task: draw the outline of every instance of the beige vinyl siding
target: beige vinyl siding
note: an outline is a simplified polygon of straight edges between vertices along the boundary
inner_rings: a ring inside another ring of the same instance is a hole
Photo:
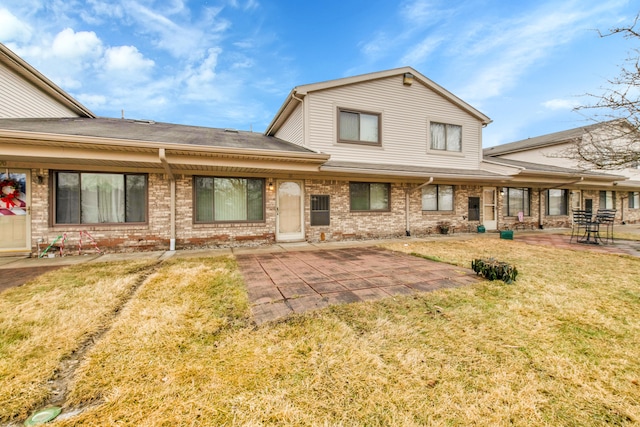
[[[0,118],[40,118],[63,117],[78,117],[78,114],[65,107],[13,72],[3,64],[0,63]]]
[[[563,156],[566,151],[570,146],[570,143],[563,143],[552,146],[532,148],[528,150],[505,154],[497,158],[498,162],[500,157],[507,159],[555,166],[567,168],[578,168],[578,161],[564,157]],[[632,180],[636,180],[640,181],[640,169],[635,169],[625,168],[627,169],[603,170],[598,170],[599,173],[607,173],[615,175],[622,175],[627,177]]]
[[[309,134],[308,148],[321,152],[330,153],[333,161],[355,161],[371,163],[478,169],[479,165],[481,146],[481,122],[418,82],[414,82],[412,86],[403,86],[401,75],[387,78],[309,93],[305,100],[308,104]],[[372,146],[343,143],[337,143],[337,111],[338,107],[381,114],[381,138],[382,146]],[[429,120],[462,125],[462,153],[436,153],[428,150]]]
[[[303,110],[301,102],[287,119],[287,120],[280,128],[275,135],[278,138],[299,145],[303,146],[304,144]]]

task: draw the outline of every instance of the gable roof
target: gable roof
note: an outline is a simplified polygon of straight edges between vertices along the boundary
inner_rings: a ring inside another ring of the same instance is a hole
[[[492,122],[490,118],[464,101],[420,73],[411,67],[402,67],[394,69],[365,74],[299,86],[294,87],[289,94],[271,122],[265,130],[265,134],[269,135],[273,135],[286,120],[293,111],[301,99],[311,92],[331,89],[344,86],[396,76],[404,75],[406,73],[412,74],[415,81],[425,86],[460,108],[486,125]]]
[[[484,156],[498,156],[522,151],[526,151],[530,149],[539,148],[575,141],[577,139],[581,139],[585,134],[602,127],[614,125],[617,123],[630,124],[624,119],[617,119],[605,122],[602,122],[566,130],[517,141],[483,149]]]
[[[0,43],[0,62],[4,64],[15,73],[43,92],[81,117],[97,117],[90,110],[79,102],[34,68],[8,48],[4,44]]]

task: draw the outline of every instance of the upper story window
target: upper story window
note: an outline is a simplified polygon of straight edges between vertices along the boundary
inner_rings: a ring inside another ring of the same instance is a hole
[[[504,204],[506,212],[506,216],[517,216],[520,211],[526,216],[530,215],[530,188],[505,188],[505,200]]]
[[[147,204],[147,176],[142,174],[98,173],[71,172],[54,172],[54,189],[55,209],[54,220],[55,224],[95,224],[142,223],[146,222]]]
[[[374,145],[380,145],[380,114],[360,112],[356,111],[339,109],[338,132],[338,142],[367,144]]]
[[[454,152],[462,152],[462,126],[435,122],[430,122],[430,132],[431,140],[430,147],[432,150],[436,150]]]
[[[422,188],[422,211],[454,211],[454,193],[453,186],[449,185],[430,185]]]

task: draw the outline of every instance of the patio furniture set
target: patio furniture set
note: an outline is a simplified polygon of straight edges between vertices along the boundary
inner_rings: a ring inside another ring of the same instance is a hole
[[[595,214],[591,211],[587,210],[573,210],[573,217],[572,232],[570,242],[575,238],[577,243],[590,244],[614,244],[613,228],[616,211],[615,209],[599,209]]]

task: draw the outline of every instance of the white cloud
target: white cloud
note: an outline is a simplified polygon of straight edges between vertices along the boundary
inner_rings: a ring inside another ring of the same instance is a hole
[[[523,75],[550,55],[559,46],[568,44],[585,31],[586,22],[602,11],[581,8],[576,4],[569,4],[560,9],[554,3],[554,7],[544,7],[511,20],[485,24],[481,32],[476,28],[471,30],[457,42],[456,52],[465,52],[478,68],[474,73],[476,77],[469,82],[468,86],[460,91],[462,98],[476,103],[482,100],[498,96],[516,84]],[[477,60],[483,56],[486,66]],[[477,36],[480,32],[482,37]]]
[[[21,21],[7,9],[0,8],[0,41],[5,43],[9,41],[25,42],[31,39],[32,31],[29,25]]]
[[[95,33],[82,31],[76,33],[71,28],[67,28],[57,34],[52,43],[51,48],[51,54],[57,58],[72,59],[87,57],[99,57],[102,53],[102,43]]]
[[[443,39],[439,37],[436,38],[428,37],[404,55],[401,60],[401,63],[407,65],[412,65],[421,63],[425,62],[429,55],[437,49],[441,44]]]
[[[107,72],[122,72],[134,74],[147,72],[156,65],[153,60],[147,59],[140,53],[136,47],[132,46],[118,46],[116,47],[111,47],[106,50],[104,58],[104,67]]]
[[[577,100],[559,99],[554,99],[541,103],[544,107],[550,110],[572,110],[580,104]]]

